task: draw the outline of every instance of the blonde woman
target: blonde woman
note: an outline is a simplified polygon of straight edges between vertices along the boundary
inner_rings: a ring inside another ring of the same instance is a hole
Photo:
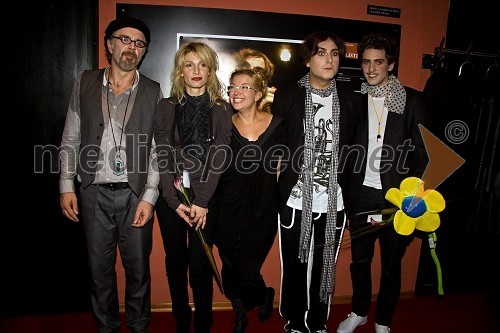
[[[191,311],[188,294],[188,273],[196,311],[194,315],[194,333],[210,333],[213,320],[212,306],[213,290],[213,275],[211,267],[196,232],[197,228],[202,228],[207,242],[211,245],[215,224],[215,200],[213,196],[220,176],[220,170],[215,169],[223,164],[231,133],[231,106],[222,99],[223,87],[216,75],[218,67],[218,58],[215,52],[204,43],[193,42],[181,46],[175,56],[175,63],[171,78],[172,86],[169,98],[160,100],[156,108],[155,135],[157,146],[162,196],[157,203],[157,215],[166,254],[166,270],[171,295],[173,316],[177,319],[177,333],[189,333],[191,324]],[[183,184],[195,194],[190,206],[180,200],[173,185],[174,178],[183,176]]]
[[[265,260],[272,246],[277,232],[278,204],[277,170],[278,160],[273,151],[277,146],[281,133],[281,117],[258,111],[258,105],[264,97],[266,85],[260,72],[250,69],[239,69],[232,73],[228,89],[229,99],[235,113],[232,117],[231,163],[219,180],[219,213],[216,230],[216,242],[222,262],[222,279],[226,296],[231,302],[236,318],[233,333],[243,333],[248,325],[247,311],[258,308],[258,317],[261,321],[269,319],[272,313],[275,292],[273,288],[267,287],[260,271]]]

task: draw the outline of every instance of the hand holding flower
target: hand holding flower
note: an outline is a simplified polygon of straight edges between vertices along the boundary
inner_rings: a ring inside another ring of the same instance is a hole
[[[206,218],[208,211],[208,209],[193,204],[191,207],[190,214],[191,221],[192,225],[195,225],[195,230],[198,230],[201,226],[202,230],[205,226],[206,222]]]
[[[188,194],[186,189],[183,184],[183,180],[181,176],[174,179],[173,184],[175,188],[179,193],[179,197],[182,202],[175,211],[183,220],[191,226],[193,225],[191,217],[191,201]]]
[[[182,176],[179,176],[174,179],[173,184],[179,194],[179,197],[182,202],[176,210],[178,215],[191,226],[195,226],[196,232],[201,242],[203,248],[213,270],[217,284],[222,294],[224,294],[221,277],[214,258],[211,247],[206,241],[202,230],[205,226],[206,222],[206,216],[208,212],[207,208],[200,207],[192,204],[191,198],[187,190],[184,186]]]
[[[196,233],[200,241],[206,256],[211,266],[218,286],[222,294],[224,294],[221,277],[210,245],[206,241],[202,230],[205,226],[206,222],[206,214],[208,213],[208,209],[196,206],[192,204],[192,200],[194,200],[194,195],[190,188],[184,188],[183,175],[176,160],[176,154],[174,150],[172,154],[176,171],[174,175],[173,185],[177,192],[179,200],[181,202],[175,211],[183,220],[191,226],[195,226]],[[190,174],[186,172],[188,178]]]
[[[182,202],[177,208],[175,211],[183,220],[191,226],[192,226],[192,222],[190,218],[190,208],[184,204]]]

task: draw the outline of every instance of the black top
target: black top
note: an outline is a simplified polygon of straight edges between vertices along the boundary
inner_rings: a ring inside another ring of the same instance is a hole
[[[218,189],[219,214],[216,235],[216,243],[221,251],[231,252],[233,256],[239,253],[251,252],[259,259],[255,261],[256,264],[264,260],[274,241],[277,229],[278,213],[278,199],[277,172],[278,158],[269,156],[272,152],[272,148],[278,144],[281,136],[282,120],[280,116],[274,115],[269,126],[259,137],[256,141],[250,141],[240,134],[234,125],[232,129],[232,138],[230,146],[232,154],[232,158],[228,168],[221,177]]]
[[[183,105],[179,105],[176,110],[174,125],[177,131],[177,135],[179,136],[180,146],[185,147],[192,146],[197,148],[195,149],[189,149],[187,153],[205,163],[207,156],[209,147],[212,141],[211,137],[212,133],[210,114],[211,108],[209,105],[209,97],[207,93],[200,96],[194,96],[186,95],[188,101]],[[172,138],[172,142],[176,142],[175,138]]]

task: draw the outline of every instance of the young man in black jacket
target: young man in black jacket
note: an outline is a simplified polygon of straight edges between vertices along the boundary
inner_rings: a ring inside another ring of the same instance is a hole
[[[335,78],[338,71],[340,62],[345,52],[344,42],[334,33],[323,31],[311,33],[304,41],[301,48],[301,55],[309,71],[303,78],[289,86],[285,86],[276,91],[271,113],[283,116],[283,143],[288,150],[282,160],[279,178],[280,204],[280,247],[282,263],[282,272],[280,310],[282,317],[288,321],[284,329],[290,333],[327,332],[326,327],[334,284],[335,262],[338,248],[334,244],[340,235],[339,224],[341,229],[345,219],[342,192],[343,178],[337,172],[342,162],[339,157],[343,145],[349,144],[356,120],[355,113],[360,111],[359,99],[351,91],[338,89]]]
[[[358,158],[345,169],[350,171],[349,182],[345,198],[349,221],[352,260],[350,268],[353,289],[352,304],[352,313],[338,326],[337,333],[353,333],[356,327],[366,323],[372,295],[371,263],[373,258],[376,238],[380,244],[382,269],[375,321],[375,333],[387,333],[400,294],[401,280],[401,261],[412,237],[399,235],[391,224],[361,236],[359,230],[365,230],[367,225],[383,218],[361,213],[393,207],[384,197],[389,188],[399,188],[401,181],[406,178],[412,176],[421,178],[428,162],[424,144],[418,125],[425,124],[426,109],[421,93],[410,88],[402,86],[398,79],[390,73],[394,68],[398,53],[397,45],[394,39],[383,34],[373,33],[364,37],[358,46],[358,52],[365,81],[362,85],[363,102],[354,140],[355,147],[360,148],[358,155],[350,154],[350,158]],[[355,167],[361,162],[361,168]]]

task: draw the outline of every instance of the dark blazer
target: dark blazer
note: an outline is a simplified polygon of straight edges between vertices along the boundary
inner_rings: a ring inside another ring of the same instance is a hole
[[[293,186],[297,183],[302,165],[302,159],[304,139],[305,100],[306,90],[295,83],[295,84],[278,89],[275,94],[272,106],[272,113],[280,115],[283,119],[282,143],[287,147],[288,151],[281,161],[281,169],[278,183],[280,195],[279,201],[280,211],[285,207]],[[344,158],[343,147],[347,148],[352,141],[355,127],[361,107],[360,96],[349,89],[342,89],[337,83],[337,88],[340,106],[340,130],[339,165],[338,182],[344,192],[347,185],[347,180],[344,176],[342,170],[345,163]]]
[[[130,187],[137,196],[141,195],[147,180],[150,150],[153,137],[153,127],[154,109],[161,96],[160,84],[140,74],[135,101],[124,131],[126,142],[126,161],[128,181]],[[82,186],[86,187],[94,181],[99,155],[101,140],[104,129],[104,121],[102,107],[102,96],[104,69],[83,72],[80,85],[80,112],[81,146],[80,161],[77,166],[82,182]]]
[[[421,92],[405,87],[407,97],[404,111],[401,115],[394,112],[388,113],[385,131],[383,137],[384,150],[390,154],[381,159],[380,165],[382,189],[385,193],[391,187],[399,188],[401,181],[409,176],[422,177],[428,162],[428,158],[418,124],[422,124],[427,127],[428,110]],[[347,176],[349,184],[347,191],[343,192],[346,206],[349,212],[354,207],[364,180],[367,160],[368,136],[368,94],[360,94],[362,98],[362,107],[354,137],[353,145],[348,160],[348,168],[351,172]],[[410,152],[408,147],[415,148]]]
[[[210,200],[215,191],[219,179],[225,165],[232,131],[232,107],[226,101],[221,101],[220,104],[214,104],[211,110],[214,141],[207,158],[208,166],[197,159],[186,154],[181,154],[177,150],[176,159],[177,163],[184,163],[186,170],[188,170],[190,175],[191,186],[195,194],[195,200],[191,203],[201,207],[207,208]],[[161,194],[170,207],[174,210],[181,204],[178,198],[173,185],[174,173],[171,150],[169,148],[172,144],[171,139],[176,107],[179,105],[175,98],[164,98],[159,101],[155,113],[155,121],[154,136],[157,147],[157,151],[160,176],[160,186],[163,190]],[[179,143],[173,143],[175,147]],[[207,174],[208,178],[204,179]]]

